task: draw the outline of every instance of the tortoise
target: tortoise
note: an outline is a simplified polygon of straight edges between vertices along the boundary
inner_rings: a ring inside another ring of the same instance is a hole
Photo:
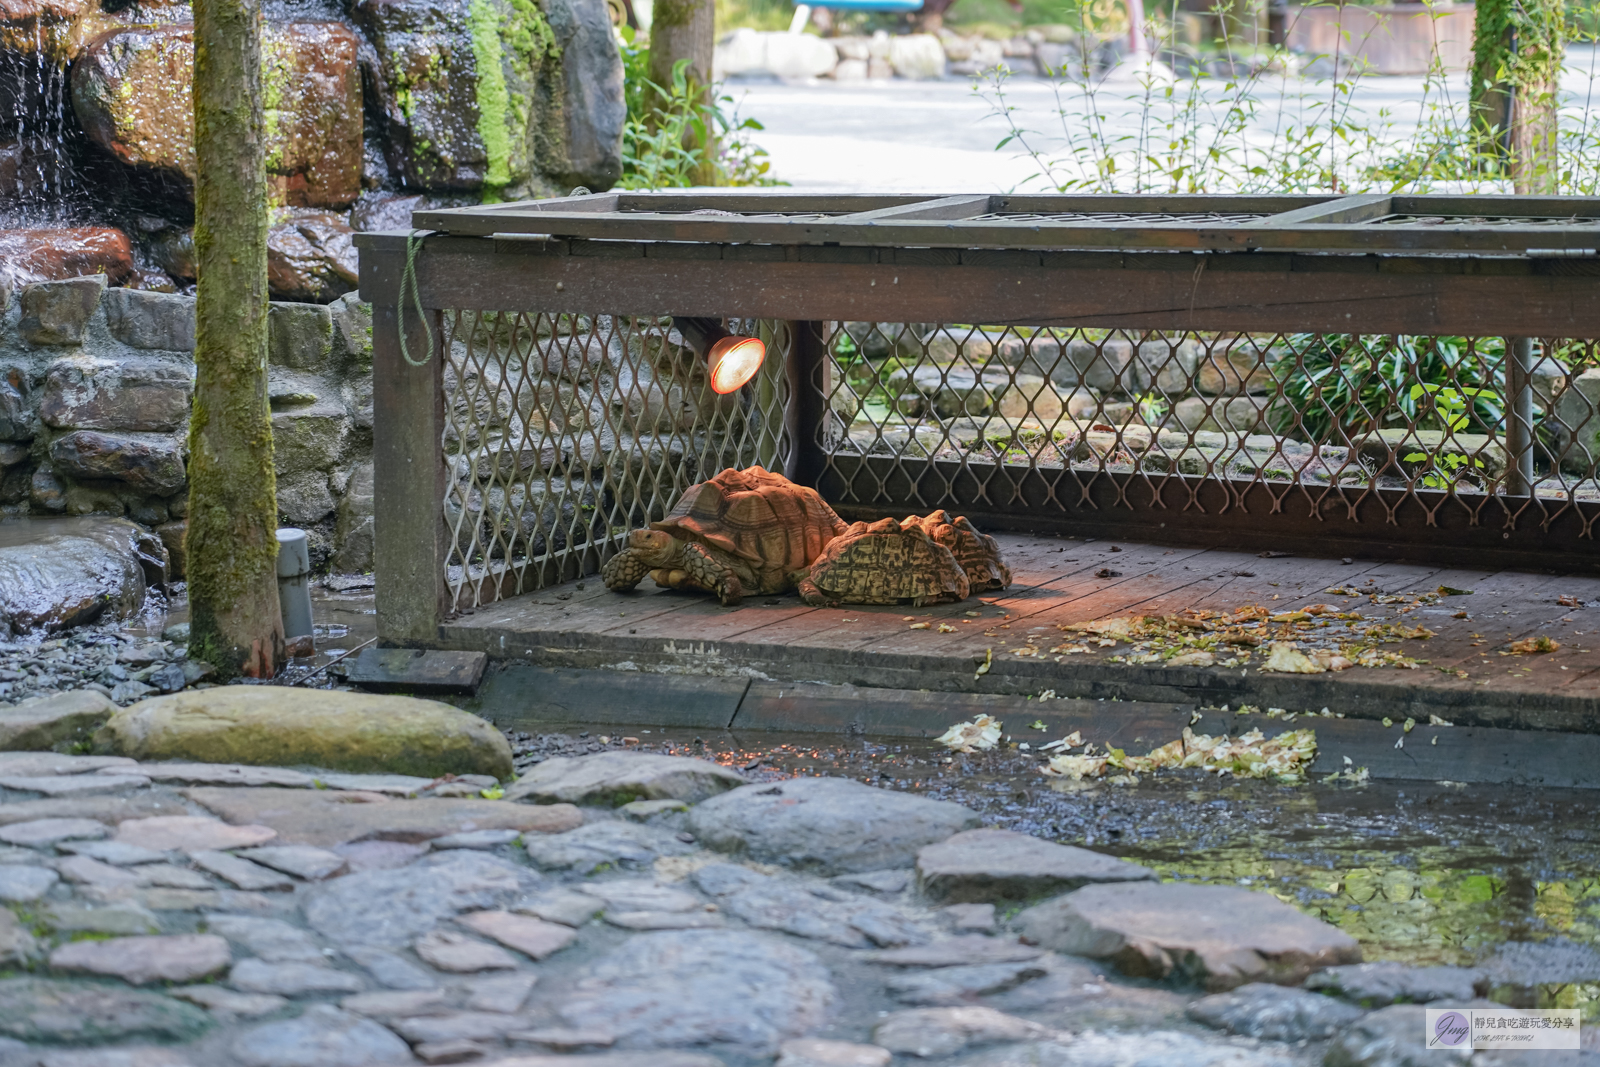
[[[893,604],[908,600],[917,606],[942,600],[966,599],[970,587],[966,572],[947,547],[930,538],[920,520],[910,519],[903,523],[888,518],[869,524],[861,521],[850,525],[825,548],[809,568],[793,575],[801,596],[808,604],[829,606],[843,603]]]
[[[919,519],[911,518],[905,522],[917,522],[928,534],[930,538],[948,548],[967,574],[971,594],[1006,589],[1011,583],[1011,572],[1000,556],[999,545],[995,539],[976,530],[964,515],[951,519],[946,511],[939,510]]]
[[[757,465],[741,470],[729,468],[704,482],[691,486],[666,518],[629,534],[628,546],[606,563],[601,574],[606,587],[615,591],[631,590],[649,573],[660,586],[703,590],[716,593],[724,605],[735,605],[745,593],[776,594],[793,588],[792,574],[807,567],[846,525],[812,488],[797,485]]]

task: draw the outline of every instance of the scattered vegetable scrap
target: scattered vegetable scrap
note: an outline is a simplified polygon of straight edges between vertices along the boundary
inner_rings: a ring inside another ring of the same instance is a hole
[[[942,633],[952,633],[957,632],[957,628],[953,626],[943,623],[941,623],[937,628],[937,632]]]
[[[1196,734],[1186,726],[1181,737],[1142,756],[1127,756],[1122,749],[1108,748],[1105,754],[1062,755],[1051,758],[1041,773],[1077,780],[1102,776],[1109,767],[1123,770],[1136,782],[1136,775],[1164,768],[1200,768],[1208,772],[1243,778],[1270,779],[1286,783],[1304,782],[1306,769],[1316,757],[1315,731],[1308,729],[1287,731],[1269,740],[1256,728],[1236,738]]]
[[[1511,654],[1518,655],[1543,654],[1555,652],[1561,647],[1560,643],[1555,641],[1546,635],[1540,635],[1536,637],[1526,638],[1513,642],[1508,646]]]
[[[971,722],[956,723],[935,741],[956,752],[969,753],[994,749],[1001,736],[1002,723],[987,715],[979,715]]]
[[[927,622],[921,622],[917,623],[914,623],[908,628],[912,630],[926,630],[931,628],[931,624]]]

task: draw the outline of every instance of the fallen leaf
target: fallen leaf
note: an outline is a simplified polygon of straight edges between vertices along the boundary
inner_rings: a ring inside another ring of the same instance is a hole
[[[1472,591],[1450,587],[1445,585],[1441,585],[1437,587],[1436,592],[1440,597],[1472,595]]]
[[[935,741],[954,751],[968,753],[993,749],[1001,737],[1002,723],[987,715],[979,715],[971,722],[956,723]]]
[[[1216,659],[1213,653],[1201,650],[1179,654],[1166,661],[1166,665],[1180,667],[1188,666],[1197,667],[1210,667],[1215,665]]]
[[[1259,669],[1272,672],[1306,674],[1324,673],[1327,669],[1303,653],[1291,642],[1273,642],[1270,647],[1268,659]]]
[[[1584,602],[1576,596],[1568,594],[1562,594],[1557,599],[1557,603],[1562,606],[1580,608],[1584,606]]]
[[[1560,648],[1560,644],[1545,634],[1512,642],[1509,647],[1511,653],[1516,655],[1543,654],[1554,652]]]

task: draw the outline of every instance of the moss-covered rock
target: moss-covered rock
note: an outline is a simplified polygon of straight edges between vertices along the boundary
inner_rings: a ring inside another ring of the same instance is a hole
[[[97,751],[148,760],[173,759],[265,765],[306,765],[360,772],[382,771],[430,777],[446,774],[489,774],[503,779],[513,774],[511,746],[491,723],[442,703],[400,696],[381,696],[312,690],[240,686],[187,692],[144,701],[117,712],[95,736]]]

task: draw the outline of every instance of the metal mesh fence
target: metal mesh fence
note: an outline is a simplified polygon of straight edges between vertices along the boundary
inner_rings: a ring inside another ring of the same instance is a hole
[[[1108,331],[915,323],[830,322],[824,325],[826,356],[812,383],[827,399],[816,442],[824,454],[824,493],[835,506],[920,512],[946,506],[1068,520],[1084,508],[1164,507],[1181,523],[1182,514],[1267,506],[1263,524],[1279,513],[1332,514],[1360,523],[1440,523],[1446,518],[1487,526],[1547,525],[1575,514],[1577,537],[1592,538],[1593,512],[1574,503],[1600,501],[1600,367],[1593,341],[1415,336]],[[453,536],[448,577],[456,610],[594,572],[629,530],[666,514],[687,486],[732,465],[782,470],[794,444],[784,432],[791,325],[777,321],[728,321],[731,331],[761,335],[770,351],[759,377],[727,398],[709,391],[701,361],[664,318],[454,312],[446,316],[446,517]],[[1096,483],[1116,486],[1111,498],[1090,491]]]

